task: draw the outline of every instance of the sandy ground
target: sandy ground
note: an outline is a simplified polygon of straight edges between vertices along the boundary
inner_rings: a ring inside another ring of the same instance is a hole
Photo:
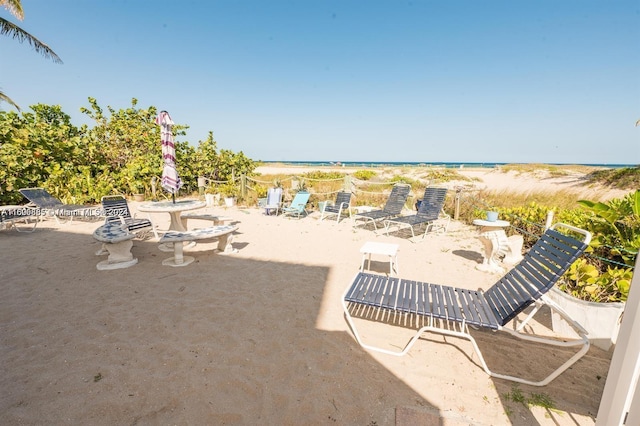
[[[31,235],[10,230],[0,231],[0,370],[0,417],[2,425],[226,424],[341,425],[594,425],[612,354],[593,347],[584,358],[548,386],[536,388],[489,377],[484,373],[468,341],[429,335],[419,341],[404,358],[366,351],[357,345],[343,315],[340,298],[361,265],[360,247],[367,241],[399,243],[399,276],[474,289],[489,287],[500,276],[476,270],[483,253],[476,229],[453,221],[447,233],[431,233],[419,244],[402,237],[381,235],[365,229],[353,230],[350,221],[320,221],[318,211],[299,220],[264,215],[258,208],[208,207],[207,212],[231,216],[239,228],[233,244],[238,252],[230,255],[214,254],[215,243],[200,243],[189,253],[197,259],[189,267],[173,268],[160,263],[171,254],[159,251],[156,239],[135,240],[132,252],[140,263],[127,269],[96,271],[98,243],[91,234],[102,222],[76,221],[61,225],[47,219]],[[569,353],[518,341],[499,333],[473,331],[491,369],[537,378],[551,365],[559,365]],[[398,346],[404,344],[405,329],[376,323],[362,324],[363,336],[376,342]],[[509,396],[521,392],[526,398],[536,394],[551,398],[553,408],[527,407]],[[383,274],[388,269],[386,259],[374,257],[370,269]],[[548,313],[533,324],[549,333],[550,321]],[[161,228],[168,225],[168,215],[157,214],[152,217]],[[484,171],[479,176],[492,186],[495,173]],[[510,185],[542,185],[537,179]]]

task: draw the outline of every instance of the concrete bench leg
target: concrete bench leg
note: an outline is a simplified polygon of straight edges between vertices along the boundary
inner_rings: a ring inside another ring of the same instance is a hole
[[[108,243],[102,243],[101,247],[100,249],[96,251],[95,255],[100,256],[108,254],[109,252],[106,247],[106,244]]]
[[[174,257],[169,258],[162,261],[162,264],[166,266],[171,266],[176,267],[187,266],[195,260],[194,257],[188,256],[183,255],[184,242],[174,242],[173,245],[174,253]]]
[[[126,268],[134,265],[138,262],[137,258],[134,258],[131,249],[133,245],[132,239],[115,243],[103,243],[103,250],[107,251],[109,255],[107,260],[102,261],[97,264],[97,270],[108,270]]]
[[[238,253],[236,252],[238,251],[233,248],[232,243],[234,238],[233,234],[230,233],[219,237],[218,244],[218,250],[224,254],[225,254]]]

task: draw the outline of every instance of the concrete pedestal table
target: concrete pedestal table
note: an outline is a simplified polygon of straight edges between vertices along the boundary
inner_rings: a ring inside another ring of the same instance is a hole
[[[171,222],[168,230],[181,232],[186,230],[180,218],[182,212],[192,210],[203,208],[206,206],[206,202],[197,200],[179,200],[174,203],[170,201],[155,202],[142,204],[138,207],[138,211],[149,213],[169,213]]]
[[[504,220],[491,221],[476,219],[473,224],[480,227],[478,237],[484,247],[484,258],[482,264],[477,266],[477,269],[488,272],[495,272],[500,273],[504,272],[504,268],[500,265],[502,256],[505,256],[510,249],[509,244],[504,228],[509,227],[510,223]]]
[[[170,219],[169,231],[183,232],[187,230],[184,223],[181,219],[181,212],[203,208],[206,206],[206,202],[197,200],[179,200],[174,203],[173,201],[164,201],[141,204],[138,208],[139,211],[149,213],[169,213]],[[172,242],[165,244],[160,244],[159,248],[161,251],[170,252],[174,251]]]

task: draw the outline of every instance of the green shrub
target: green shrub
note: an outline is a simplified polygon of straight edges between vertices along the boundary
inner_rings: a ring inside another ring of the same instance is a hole
[[[335,172],[313,171],[311,171],[303,174],[304,177],[310,179],[323,180],[342,179],[346,175],[345,173]]]
[[[614,199],[605,203],[582,200],[578,202],[582,207],[593,215],[588,225],[590,230],[595,234],[590,246],[598,255],[632,266],[640,248],[640,189],[620,199]]]
[[[37,105],[31,106],[32,112],[17,113],[0,111],[0,204],[17,204],[24,200],[17,190],[24,187],[43,187],[64,202],[73,203],[99,202],[102,196],[112,193],[130,194],[141,191],[149,193],[152,179],[161,176],[163,165],[160,138],[160,127],[154,122],[158,111],[155,107],[141,109],[136,107],[137,99],[133,98],[131,107],[118,110],[108,107],[106,114],[94,98],[89,98],[89,106],[80,110],[96,123],[90,129],[86,124],[79,128],[73,126],[68,115],[62,112],[60,106]],[[207,140],[201,141],[196,149],[187,141],[175,141],[178,173],[184,184],[183,192],[187,192],[196,187],[197,176],[205,176],[213,180],[227,181],[242,174],[251,175],[257,164],[241,152],[237,153],[227,150],[219,150],[211,132]],[[175,124],[173,129],[176,138],[184,136],[187,126]]]
[[[355,172],[354,172],[353,176],[359,180],[368,181],[377,176],[377,173],[372,170],[368,170],[364,169],[366,170],[359,170]]]
[[[595,302],[623,302],[627,300],[629,290],[633,273],[630,268],[618,268],[608,267],[604,270],[601,270],[588,259],[581,258],[577,260],[569,269],[559,284],[559,288],[569,294],[579,299]]]

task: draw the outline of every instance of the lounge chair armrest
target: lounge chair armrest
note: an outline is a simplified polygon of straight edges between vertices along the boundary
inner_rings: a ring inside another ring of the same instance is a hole
[[[583,241],[585,245],[587,245],[591,242],[592,235],[590,232],[580,228],[567,224],[559,222],[554,224],[549,228],[554,230],[560,227],[567,229],[584,236],[584,240]]]

